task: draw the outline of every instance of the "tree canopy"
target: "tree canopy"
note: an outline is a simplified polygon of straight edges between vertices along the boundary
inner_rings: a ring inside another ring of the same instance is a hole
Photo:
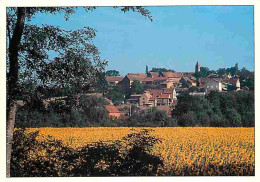
[[[53,96],[57,90],[66,90],[65,94],[86,93],[93,86],[97,84],[100,78],[103,78],[103,73],[108,61],[100,59],[100,54],[98,48],[94,45],[93,40],[96,35],[96,30],[87,26],[77,30],[66,30],[54,25],[45,24],[40,26],[32,24],[31,20],[35,18],[40,14],[63,14],[66,21],[68,21],[71,14],[75,13],[78,9],[83,8],[87,13],[96,9],[96,7],[13,7],[7,9],[7,29],[6,27],[7,53],[6,61],[7,69],[7,134],[7,176],[10,176],[10,164],[11,150],[13,134],[13,130],[17,105],[16,100],[21,99],[27,103],[33,100],[34,96],[41,97],[46,93],[46,89],[53,91]],[[132,11],[137,12],[151,20],[153,20],[149,10],[142,7],[113,7],[123,12]]]
[[[106,76],[120,76],[119,71],[115,70],[110,70],[106,71]]]
[[[171,69],[161,68],[157,68],[153,67],[151,71],[152,72],[175,72],[175,71]]]

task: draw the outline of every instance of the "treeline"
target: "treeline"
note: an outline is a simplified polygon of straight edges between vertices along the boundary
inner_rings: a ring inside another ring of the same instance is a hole
[[[16,124],[15,122],[16,127],[74,127],[97,126],[105,126],[105,123],[111,119],[108,116],[108,111],[103,106],[109,104],[103,97],[89,96],[83,96],[78,99],[73,97],[67,97],[61,100],[50,101],[44,104],[43,104],[42,100],[36,99],[29,102],[23,107],[18,110],[17,115]]]
[[[123,120],[108,117],[108,112],[103,106],[109,104],[103,97],[89,96],[83,96],[78,99],[70,97],[65,98],[62,100],[51,101],[44,105],[42,100],[34,100],[29,102],[18,110],[16,120],[16,127],[85,127],[89,126],[128,127],[173,127],[180,126],[184,127],[189,126],[201,126],[205,127],[209,126],[214,127],[253,127],[255,122],[254,114],[254,93],[250,91],[245,91],[221,93],[212,90],[207,96],[190,96],[188,92],[184,92],[181,96],[178,97],[178,104],[172,111],[172,117],[168,118],[166,111],[159,110],[155,107],[144,110],[140,110],[136,105],[132,105],[131,112],[131,116],[123,119]],[[129,111],[129,107],[126,112]]]
[[[174,119],[168,118],[166,112],[153,108],[146,110],[142,111],[137,107],[133,104],[131,109],[132,113],[130,118],[122,120],[119,119],[108,117],[108,112],[104,106],[109,104],[103,97],[91,96],[81,96],[77,102],[75,98],[65,98],[62,100],[51,101],[45,106],[41,100],[36,100],[32,101],[25,106],[20,108],[17,113],[16,119],[15,126],[19,128],[32,127],[92,127],[90,126],[96,127],[100,126],[105,127],[131,127],[160,126],[177,126],[177,121]]]
[[[191,96],[187,93],[184,93],[182,96],[178,98],[178,103],[176,107],[172,113],[174,117],[176,117],[179,126],[201,126],[224,127],[253,127],[255,123],[254,112],[254,93],[249,91],[231,92],[223,93],[212,91],[205,97],[197,96]]]

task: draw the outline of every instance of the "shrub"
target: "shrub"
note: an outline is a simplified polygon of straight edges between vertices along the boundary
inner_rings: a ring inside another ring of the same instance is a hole
[[[35,138],[38,136],[38,132],[30,133],[26,133],[21,129],[14,131],[14,137],[11,162],[11,177],[20,177],[24,176],[31,177],[41,177],[70,176],[137,176],[156,175],[159,167],[163,166],[163,161],[159,158],[161,157],[150,154],[153,146],[161,140],[149,135],[149,130],[141,130],[140,132],[129,134],[120,141],[115,141],[111,144],[103,142],[98,142],[89,144],[84,147],[76,149],[69,148],[63,145],[61,141],[58,141],[50,137],[43,141],[39,141]]]

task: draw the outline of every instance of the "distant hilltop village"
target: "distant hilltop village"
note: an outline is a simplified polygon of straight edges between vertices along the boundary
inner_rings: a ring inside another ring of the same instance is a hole
[[[201,67],[198,61],[195,66],[195,72],[152,72],[148,70],[148,66],[146,66],[146,73],[129,73],[123,77],[121,76],[107,76],[106,79],[110,87],[111,86],[120,86],[124,92],[129,92],[131,88],[132,83],[136,80],[140,82],[140,83],[148,88],[170,89],[173,88],[179,91],[179,90],[183,91],[187,90],[192,87],[196,87],[197,89],[194,88],[196,91],[205,92],[205,93],[211,90],[215,90],[220,92],[225,91],[232,90],[236,90],[234,91],[240,90],[240,83],[238,75],[225,74],[220,77],[219,75],[215,74],[210,74],[205,78],[199,78],[195,75],[200,73]]]
[[[124,93],[128,94],[127,104],[136,104],[139,108],[156,107],[161,107],[167,111],[169,107],[174,107],[177,103],[177,96],[182,94],[185,91],[189,91],[189,95],[199,95],[203,96],[213,90],[218,92],[237,91],[241,90],[239,76],[237,75],[231,75],[231,73],[224,74],[220,76],[217,74],[210,74],[205,77],[201,77],[200,75],[202,68],[197,60],[195,67],[195,72],[160,72],[162,71],[155,72],[149,71],[148,66],[146,66],[146,73],[129,73],[123,77],[121,76],[107,76],[106,80],[111,88],[116,86],[121,88]],[[132,94],[132,87],[135,81],[136,84],[138,82],[144,89],[143,93]],[[244,89],[249,89],[245,87]]]

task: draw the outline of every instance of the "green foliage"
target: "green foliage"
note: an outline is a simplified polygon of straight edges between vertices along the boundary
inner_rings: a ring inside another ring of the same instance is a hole
[[[66,21],[68,21],[71,14],[73,14],[79,9],[84,9],[87,13],[96,9],[96,7],[39,7],[13,7],[7,9],[7,57],[6,61],[7,67],[7,104],[8,110],[12,100],[20,99],[26,101],[34,96],[34,94],[29,94],[40,87],[43,87],[42,96],[54,96],[69,95],[77,93],[87,93],[91,87],[96,87],[102,78],[104,69],[107,64],[107,60],[101,60],[98,48],[92,43],[96,35],[96,30],[87,26],[77,30],[64,30],[57,26],[45,24],[39,26],[30,23],[32,19],[37,19],[37,16],[43,14],[63,14]],[[120,10],[125,13],[129,11],[137,12],[146,17],[152,21],[152,17],[149,10],[142,7],[112,7]],[[46,92],[47,89],[52,92]]]
[[[163,161],[159,158],[161,157],[150,154],[153,146],[157,143],[162,141],[148,134],[150,130],[143,130],[129,134],[120,141],[115,141],[111,144],[103,142],[98,142],[89,144],[81,148],[73,149],[64,146],[61,141],[54,140],[53,138],[49,137],[44,141],[35,140],[39,132],[29,133],[25,133],[24,130],[16,130],[14,133],[14,137],[11,164],[11,177],[52,177],[63,176],[63,177],[76,176],[148,176],[156,175],[158,168],[163,166]],[[45,150],[45,154],[41,153]]]
[[[120,76],[119,71],[115,70],[108,70],[107,72],[106,70],[105,76]]]
[[[197,78],[204,78],[208,76],[212,71],[208,70],[210,69],[206,67],[200,67],[200,72],[195,72],[195,75],[193,75]]]
[[[226,112],[226,117],[232,126],[236,126],[240,127],[242,126],[241,117],[239,113],[237,113],[237,111],[233,108],[230,109],[229,107]]]
[[[123,90],[122,91],[121,87],[116,86],[111,89],[113,90],[109,90],[107,95],[109,99],[110,98],[111,99],[114,105],[118,105],[122,104],[125,100],[125,96]]]
[[[159,72],[157,73],[164,72],[175,72],[175,71],[171,69],[161,68],[156,68],[154,66],[150,72]]]
[[[129,126],[146,127],[152,127],[169,126],[177,126],[177,121],[173,118],[168,118],[166,111],[159,110],[155,107],[149,109],[137,112],[132,112],[132,115],[129,120],[129,125],[125,125],[127,126],[131,125]]]
[[[178,103],[173,112],[173,116],[177,117],[179,126],[203,126],[226,127],[239,127],[243,126],[246,127],[250,127],[254,126],[255,119],[254,118],[254,93],[246,91],[221,93],[215,91],[211,91],[206,97],[198,96],[191,96],[185,93],[180,97],[178,99]]]
[[[144,91],[144,86],[139,82],[141,81],[135,80],[132,82],[131,89],[131,94],[142,94]]]
[[[181,126],[185,127],[186,126],[196,126],[196,122],[194,116],[194,112],[192,111],[188,111],[190,112],[185,113],[178,118],[178,125]]]

